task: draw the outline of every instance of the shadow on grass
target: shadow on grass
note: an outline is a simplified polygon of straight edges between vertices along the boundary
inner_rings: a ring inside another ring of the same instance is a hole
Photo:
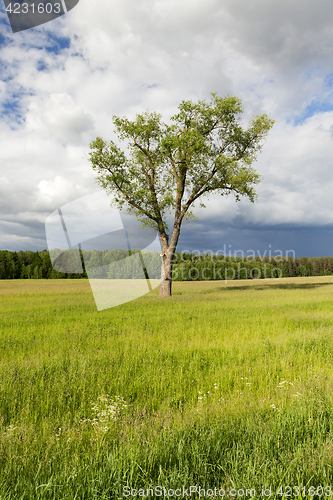
[[[296,283],[273,284],[253,285],[243,285],[239,286],[221,287],[217,289],[220,291],[228,291],[247,290],[251,289],[252,290],[276,289],[313,289],[321,287],[328,285],[333,285],[333,282],[325,282],[323,283],[306,283],[302,284]]]

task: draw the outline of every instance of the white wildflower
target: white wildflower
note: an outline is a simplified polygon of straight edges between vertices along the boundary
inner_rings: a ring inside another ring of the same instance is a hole
[[[98,402],[92,404],[91,408],[94,414],[94,418],[90,419],[86,419],[81,422],[90,422],[96,429],[103,432],[108,432],[110,423],[119,419],[119,418],[124,412],[128,406],[123,398],[119,396],[115,396],[114,399],[109,397],[108,395],[102,395],[97,398]]]
[[[17,428],[17,427],[13,425],[9,425],[5,431],[5,435],[10,436],[12,435]]]

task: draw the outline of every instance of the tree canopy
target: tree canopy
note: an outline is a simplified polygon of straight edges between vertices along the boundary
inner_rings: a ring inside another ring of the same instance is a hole
[[[223,98],[214,92],[210,102],[199,100],[198,102],[182,101],[178,108],[178,113],[171,117],[169,123],[164,123],[159,113],[147,111],[137,115],[133,121],[125,117],[112,116],[115,131],[120,142],[125,141],[128,147],[123,151],[114,141],[107,143],[99,136],[90,145],[91,150],[89,156],[93,169],[97,172],[97,181],[114,199],[113,203],[119,208],[134,213],[141,222],[156,229],[159,233],[162,247],[163,265],[163,273],[160,294],[164,296],[171,294],[172,259],[177,247],[182,221],[194,216],[192,210],[197,200],[202,207],[204,199],[215,193],[222,195],[234,194],[237,201],[243,196],[253,202],[256,198],[255,186],[262,179],[252,166],[263,146],[263,141],[274,122],[265,114],[254,116],[247,130],[241,127],[242,104],[240,98],[227,96]],[[168,227],[166,220],[170,212],[174,215],[172,228]]]

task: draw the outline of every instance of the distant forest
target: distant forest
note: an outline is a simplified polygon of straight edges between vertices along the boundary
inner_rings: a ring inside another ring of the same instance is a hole
[[[12,252],[4,250],[0,252],[0,279],[80,279],[89,277],[94,278],[137,278],[142,277],[142,262],[144,262],[150,278],[160,278],[161,256],[156,252],[141,251],[141,257],[138,250],[133,250],[132,259],[123,260],[128,256],[128,252],[121,250],[97,251],[79,251],[84,273],[73,273],[61,272],[61,256],[57,266],[58,270],[53,269],[48,251],[44,250],[39,252],[27,251]],[[312,276],[333,275],[333,257],[298,258],[282,257],[256,257],[251,261],[245,258],[206,254],[200,255],[181,253],[175,253],[173,269],[173,280],[178,281],[184,281],[257,278]],[[116,267],[111,265],[117,261]],[[76,252],[72,250],[68,252]]]

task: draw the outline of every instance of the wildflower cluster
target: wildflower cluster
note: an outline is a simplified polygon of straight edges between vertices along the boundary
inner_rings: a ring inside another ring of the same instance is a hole
[[[289,385],[293,387],[294,387],[294,383],[293,382],[289,382],[286,380],[284,380],[278,383],[277,388],[282,389],[287,389]],[[270,406],[272,409],[280,412],[281,410],[274,405],[276,404],[271,404]],[[294,393],[296,394],[292,394],[292,396],[297,397],[299,397],[303,395],[299,392]]]
[[[208,402],[208,399],[214,400],[220,402],[225,402],[225,398],[221,396],[223,396],[223,392],[219,391],[219,387],[217,383],[214,383],[213,386],[214,390],[212,391],[202,392],[204,391],[198,391],[198,398],[197,398],[199,406],[202,406],[203,404]],[[241,380],[245,381],[241,384],[245,388],[249,389],[252,384],[252,383],[248,381],[248,377],[241,377]],[[230,394],[230,398],[234,398],[237,396],[243,395],[243,393],[241,389],[237,389],[235,394]]]
[[[97,430],[103,432],[107,432],[112,422],[117,421],[124,413],[128,405],[124,399],[119,396],[115,396],[114,399],[109,397],[108,395],[103,395],[98,397],[98,401],[95,403],[90,403],[92,404],[91,408],[94,415],[92,419],[86,419],[81,422],[83,423],[88,422],[92,424]]]
[[[284,389],[289,385],[293,386],[294,388],[294,384],[293,382],[289,382],[286,380],[284,380],[278,384],[277,387],[277,388],[281,388]],[[298,397],[302,395],[302,394],[298,392],[295,394],[293,394],[294,397]]]
[[[9,425],[4,432],[4,434],[6,437],[10,437],[14,435],[15,433],[15,429],[16,431],[17,427],[13,425]]]

